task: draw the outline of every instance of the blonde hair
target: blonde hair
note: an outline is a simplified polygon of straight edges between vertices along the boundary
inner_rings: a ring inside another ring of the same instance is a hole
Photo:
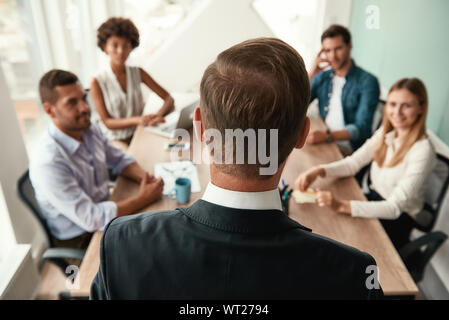
[[[424,84],[420,79],[414,78],[405,78],[396,82],[390,89],[388,95],[392,92],[401,89],[406,89],[413,94],[414,94],[422,108],[422,113],[418,117],[416,121],[404,139],[402,144],[395,152],[389,163],[384,166],[386,167],[393,167],[399,164],[414,144],[426,134],[426,128],[425,124],[428,107],[428,98],[426,89]],[[385,142],[385,135],[394,129],[386,114],[387,110],[387,107],[385,107],[383,116],[382,125],[383,128],[381,137],[375,149],[374,156],[374,160],[380,168],[384,165],[387,150],[387,146]]]

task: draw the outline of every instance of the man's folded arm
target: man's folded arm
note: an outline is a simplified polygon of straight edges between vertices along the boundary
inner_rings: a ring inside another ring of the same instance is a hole
[[[117,204],[112,201],[106,201],[94,203],[90,196],[86,194],[77,181],[70,169],[62,166],[53,165],[51,166],[43,166],[37,169],[39,173],[34,182],[39,190],[44,194],[46,199],[54,208],[80,227],[88,232],[92,232],[103,229],[107,223],[117,216]]]

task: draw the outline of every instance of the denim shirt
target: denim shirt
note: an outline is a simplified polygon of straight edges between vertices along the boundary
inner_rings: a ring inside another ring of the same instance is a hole
[[[352,65],[346,76],[346,82],[342,90],[342,97],[343,115],[346,129],[350,137],[351,145],[354,151],[361,146],[371,135],[373,116],[379,101],[380,91],[378,81],[376,77],[357,66],[352,59]],[[332,81],[334,74],[333,69],[321,72],[312,78],[311,85],[311,102],[317,97],[319,101],[319,108],[320,116],[325,119],[329,109],[329,104],[332,93]]]

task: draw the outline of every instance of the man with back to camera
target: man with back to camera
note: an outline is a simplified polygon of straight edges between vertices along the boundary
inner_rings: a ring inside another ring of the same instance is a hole
[[[279,139],[277,170],[271,175],[262,175],[260,162],[239,164],[214,162],[210,164],[211,181],[208,185],[201,200],[196,201],[192,206],[115,219],[105,228],[100,251],[101,258],[99,270],[91,286],[91,299],[336,299],[370,299],[382,297],[382,289],[367,289],[367,267],[377,266],[375,260],[367,253],[315,234],[287,216],[283,211],[277,187],[288,156],[294,148],[300,148],[304,145],[309,129],[309,120],[306,116],[310,93],[309,82],[303,60],[297,52],[283,41],[272,38],[259,38],[240,43],[222,52],[203,74],[200,90],[200,106],[194,113],[196,137],[202,141],[209,129],[218,130],[224,136],[226,129],[259,130],[276,129]],[[258,140],[259,145],[266,141]]]
[[[309,75],[311,83],[311,102],[318,97],[319,112],[327,127],[327,131],[317,130],[310,132],[307,143],[314,144],[335,141],[344,155],[350,154],[362,145],[366,139],[370,137],[374,112],[378,104],[380,92],[378,80],[374,76],[357,66],[351,56],[352,45],[351,40],[351,35],[348,29],[339,25],[331,25],[321,36],[322,48],[313,62]],[[324,71],[323,63],[331,69]],[[324,53],[325,58],[321,57]]]
[[[84,248],[88,246],[92,232],[103,229],[113,218],[134,213],[160,198],[162,193],[163,181],[147,173],[138,165],[133,157],[114,147],[101,131],[90,122],[90,108],[87,102],[87,96],[78,79],[73,73],[61,70],[51,70],[42,77],[39,84],[39,91],[44,110],[51,118],[50,124],[38,146],[30,165],[30,177],[39,204],[45,216],[56,246],[61,247]],[[141,184],[138,196],[121,201],[109,201],[109,182],[108,167],[115,174],[120,174]]]

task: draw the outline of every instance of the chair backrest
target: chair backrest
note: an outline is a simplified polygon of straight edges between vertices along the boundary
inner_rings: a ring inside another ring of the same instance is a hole
[[[374,134],[380,126],[382,121],[383,114],[385,105],[386,102],[383,100],[379,100],[379,102],[377,106],[373,116],[372,127],[372,134]]]
[[[35,197],[35,193],[29,177],[29,169],[19,178],[17,185],[18,191],[19,196],[22,201],[31,211],[40,223],[43,228],[44,229],[51,247],[53,247],[53,242],[51,233],[46,222],[45,216],[43,214]]]
[[[434,225],[442,204],[449,185],[449,159],[441,154],[437,154],[437,162],[435,167],[428,178],[425,196],[425,205],[422,211],[417,216],[417,222],[422,226],[421,231],[429,232],[432,229]]]

